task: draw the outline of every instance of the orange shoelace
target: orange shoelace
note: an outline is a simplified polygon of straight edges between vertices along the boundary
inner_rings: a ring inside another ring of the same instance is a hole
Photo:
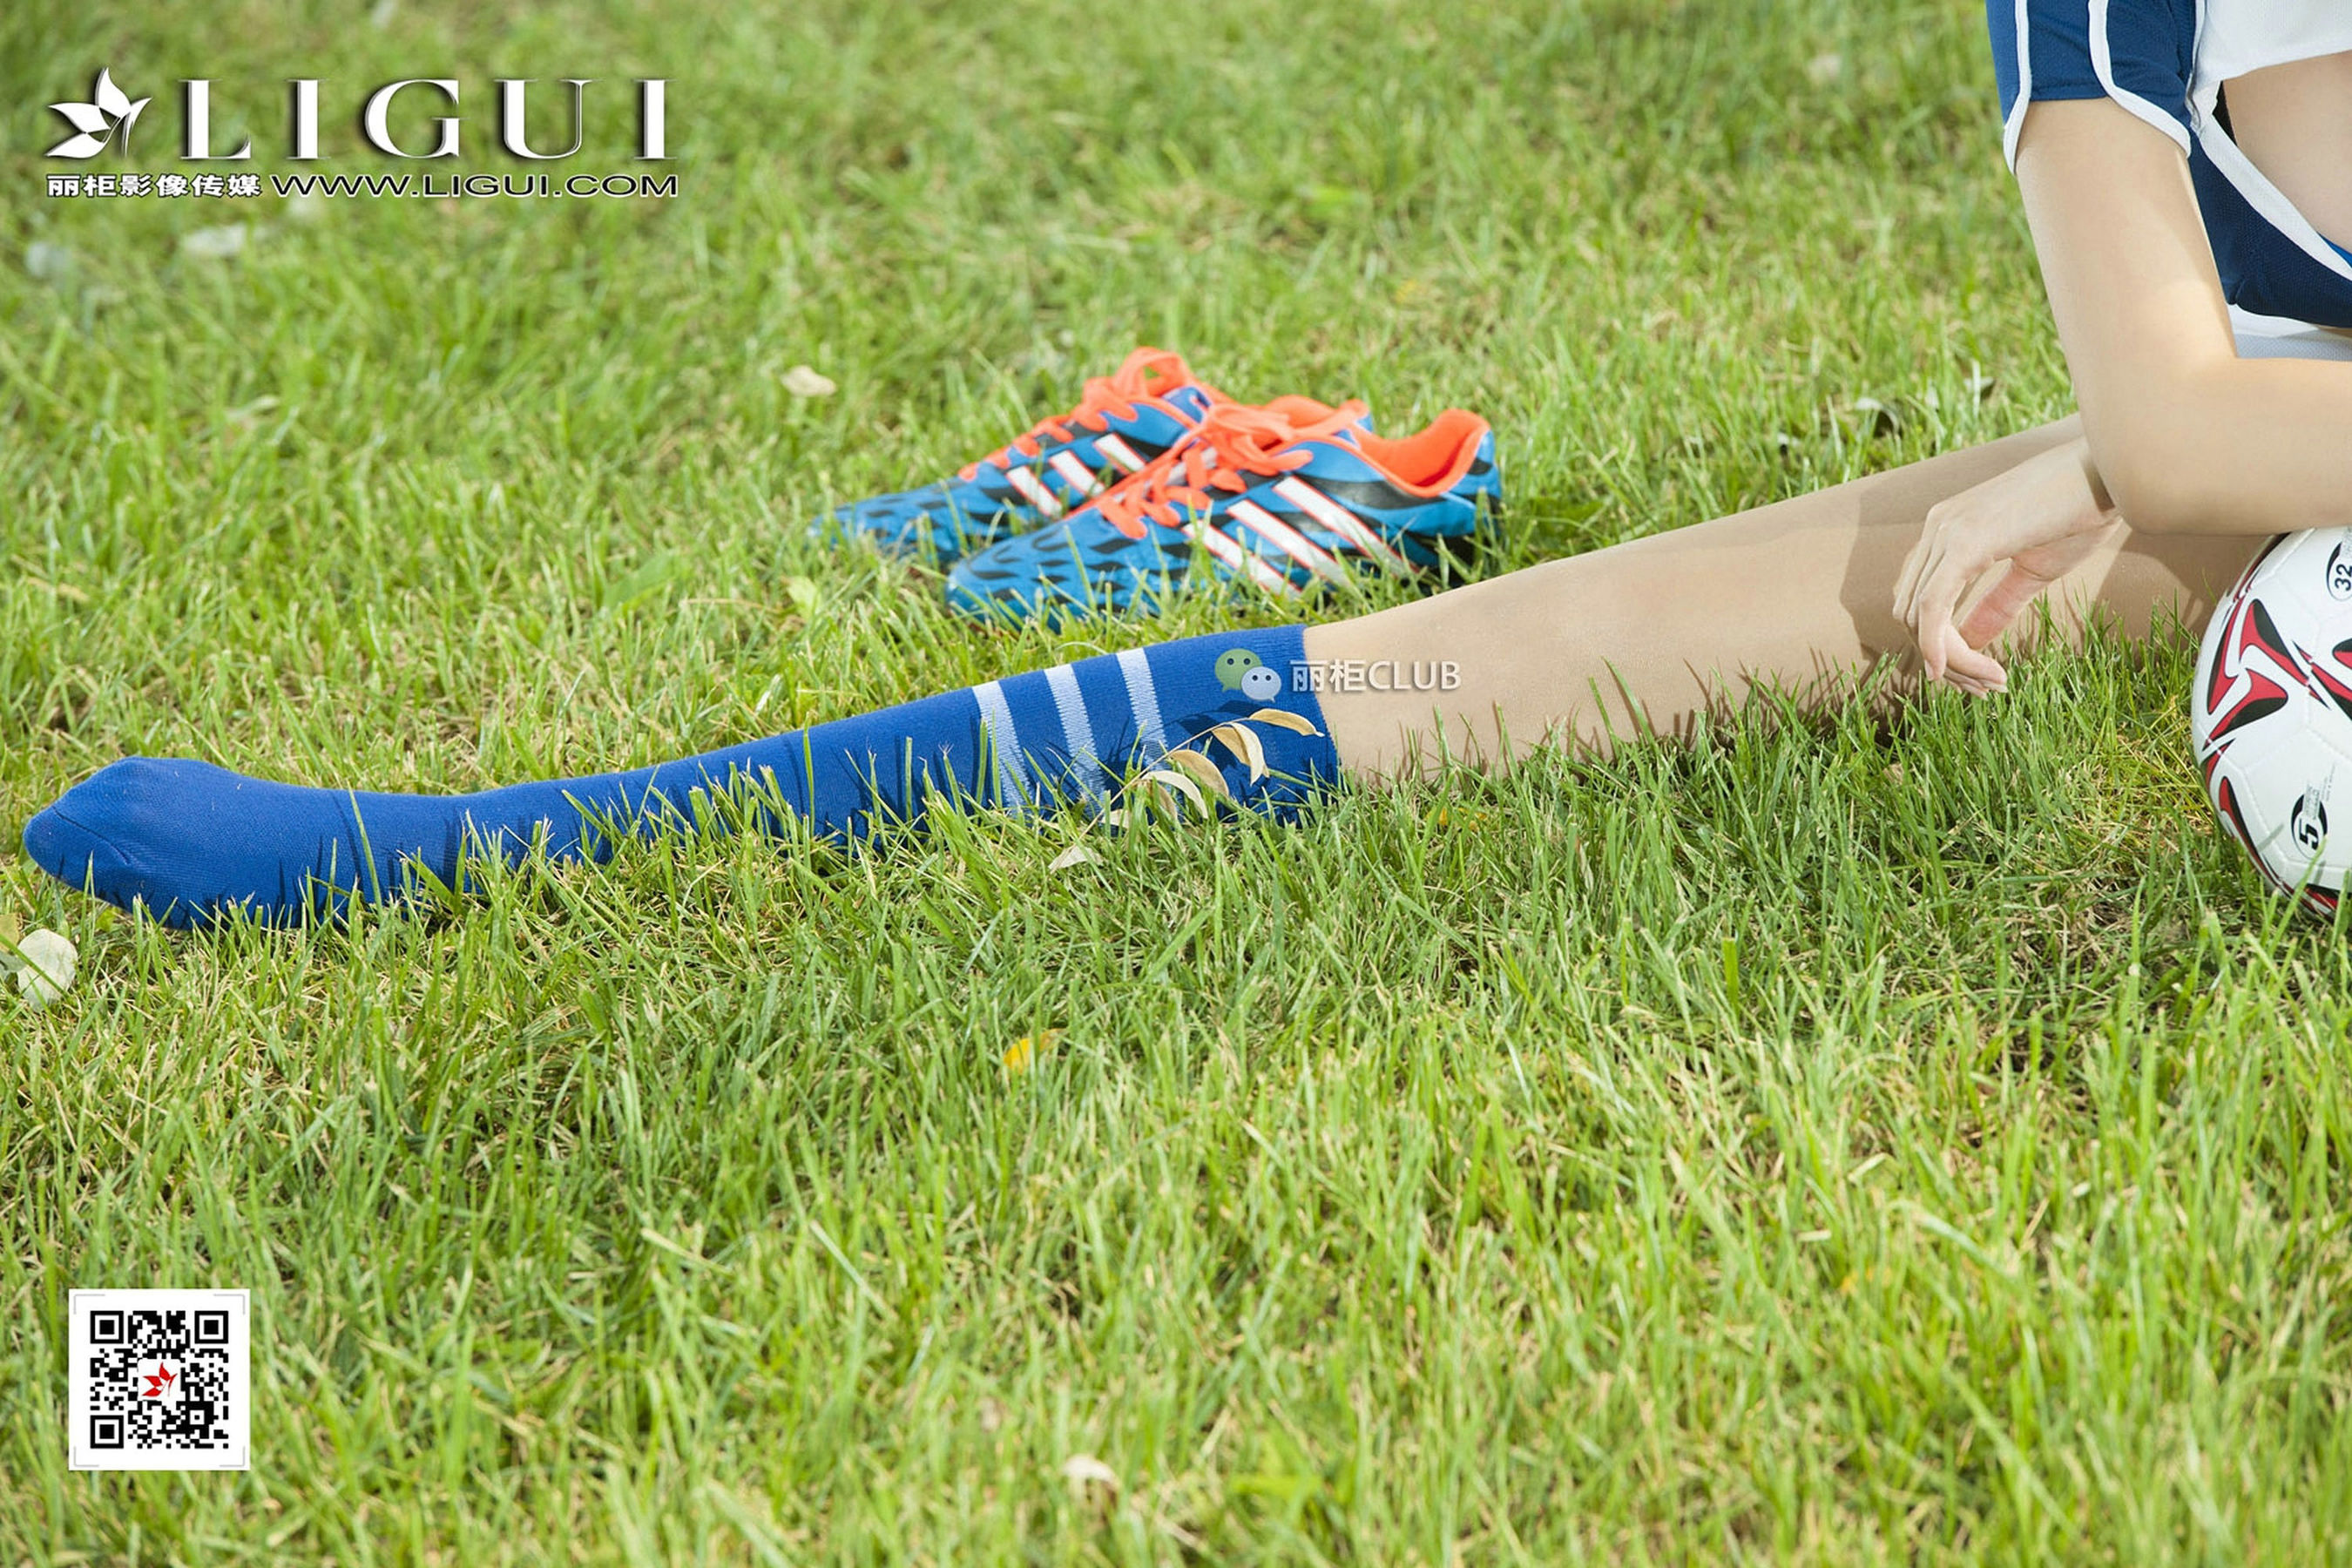
[[[959,477],[970,482],[984,464],[1008,468],[1014,458],[1036,458],[1045,441],[1059,443],[1074,439],[1080,429],[1098,435],[1107,429],[1109,418],[1131,418],[1137,400],[1176,389],[1194,379],[1181,356],[1170,352],[1139,347],[1112,375],[1087,379],[1079,403],[1063,414],[1042,419],[1007,446],[959,470]]]
[[[1361,405],[1345,405],[1318,424],[1301,427],[1270,409],[1228,404],[1213,409],[1191,439],[1181,444],[1129,480],[1104,493],[1092,505],[1129,539],[1142,539],[1148,521],[1177,529],[1207,512],[1218,491],[1235,493],[1247,489],[1251,478],[1286,472],[1309,463],[1312,454],[1296,447],[1304,436],[1338,433],[1362,416]]]

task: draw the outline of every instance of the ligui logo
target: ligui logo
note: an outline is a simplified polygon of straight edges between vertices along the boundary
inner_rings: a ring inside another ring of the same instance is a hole
[[[76,132],[47,151],[51,158],[90,159],[110,145],[126,153],[131,129],[152,99],[131,99],[103,68],[96,78],[90,102],[60,102],[50,105]],[[404,79],[378,86],[364,98],[357,121],[364,142],[389,156],[409,160],[459,157],[462,117],[454,113],[432,120],[436,141],[428,151],[410,151],[397,144],[388,126],[394,100],[408,89],[438,93],[454,110],[459,104],[460,82],[454,79]],[[541,162],[568,158],[580,151],[584,139],[586,90],[595,79],[562,79],[569,89],[570,144],[560,151],[538,152],[529,142],[526,112],[530,79],[498,79],[498,135],[504,149],[517,158]],[[214,153],[210,141],[211,80],[183,79],[183,160],[226,161],[250,159],[253,144],[249,136],[235,151]],[[298,161],[318,159],[320,79],[289,79],[289,157]],[[636,79],[639,160],[666,161],[666,79]]]

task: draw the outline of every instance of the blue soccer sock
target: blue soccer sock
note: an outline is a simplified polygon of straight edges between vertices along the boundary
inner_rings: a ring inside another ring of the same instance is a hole
[[[126,758],[76,786],[26,826],[26,849],[50,874],[126,909],[138,900],[168,923],[187,927],[239,905],[264,921],[290,921],[355,899],[376,903],[408,891],[418,869],[457,886],[467,856],[522,860],[536,841],[555,859],[605,858],[614,837],[716,823],[720,814],[694,811],[693,794],[750,785],[767,821],[780,805],[823,838],[849,843],[893,823],[916,823],[940,801],[977,803],[1030,814],[1072,801],[1107,805],[1125,775],[1181,745],[1215,762],[1234,800],[1247,809],[1286,815],[1340,773],[1311,683],[1297,678],[1305,659],[1300,629],[1280,627],[1193,638],[1067,664],[646,768],[444,796],[367,793],[272,784],[186,759]],[[1249,716],[1267,708],[1301,719],[1311,731]],[[1257,759],[1248,739],[1215,731],[1236,722],[1256,740]]]

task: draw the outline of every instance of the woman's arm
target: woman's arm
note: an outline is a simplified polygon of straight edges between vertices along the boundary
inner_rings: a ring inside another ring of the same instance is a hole
[[[1998,689],[2005,675],[1984,649],[2051,581],[2087,557],[2120,518],[2140,533],[2255,536],[2352,523],[2352,364],[2283,359],[2241,361],[2185,160],[2173,140],[2107,99],[2036,101],[2023,125],[2016,167],[2042,268],[2080,405],[2083,439],[1935,507],[1897,581],[1895,612],[1915,633],[1929,676],[1979,692]],[[2000,563],[2009,567],[1959,619],[1958,607]]]
[[[2073,376],[2095,470],[2126,521],[2140,531],[2262,535],[2352,523],[2352,368],[2339,363],[2238,359],[2222,293],[2185,160],[2175,142],[2113,101],[2105,99],[2036,102],[2028,111],[2019,148],[2017,173],[2053,313]]]

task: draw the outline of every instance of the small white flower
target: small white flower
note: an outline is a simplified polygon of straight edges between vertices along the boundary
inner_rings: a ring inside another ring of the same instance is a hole
[[[76,972],[77,951],[72,942],[54,931],[43,929],[32,931],[16,943],[15,952],[0,949],[0,966],[13,972],[18,989],[34,1007],[40,1007],[58,998],[70,987]]]

